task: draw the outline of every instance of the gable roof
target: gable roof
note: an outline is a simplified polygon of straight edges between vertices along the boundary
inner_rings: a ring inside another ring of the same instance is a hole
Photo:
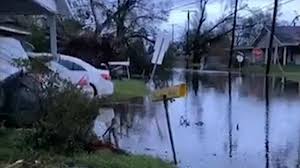
[[[277,26],[275,30],[275,35],[279,40],[282,44],[300,44],[300,26]]]
[[[277,26],[275,29],[274,37],[274,41],[276,41],[278,42],[280,46],[296,46],[300,45],[300,26]],[[261,40],[271,32],[271,27],[269,26],[265,26],[261,31],[259,35],[254,41],[251,46],[255,47]]]

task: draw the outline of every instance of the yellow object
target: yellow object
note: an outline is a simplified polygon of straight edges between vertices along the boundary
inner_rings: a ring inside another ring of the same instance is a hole
[[[152,94],[152,101],[162,101],[165,95],[167,99],[177,98],[184,97],[187,95],[187,85],[185,84],[180,84],[182,85],[178,85],[167,88],[162,89],[154,91]]]

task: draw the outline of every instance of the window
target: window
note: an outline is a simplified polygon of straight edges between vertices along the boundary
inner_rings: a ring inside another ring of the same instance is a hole
[[[60,59],[59,61],[59,65],[60,64],[66,68],[70,70],[72,70],[73,66],[73,63],[69,61]]]
[[[72,70],[79,71],[86,71],[83,67],[75,63],[73,63],[73,65]]]
[[[86,71],[83,67],[77,64],[67,60],[59,60],[59,64],[60,64],[66,68],[70,70],[77,71]]]

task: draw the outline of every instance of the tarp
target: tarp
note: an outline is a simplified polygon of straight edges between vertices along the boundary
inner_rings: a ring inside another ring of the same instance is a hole
[[[34,2],[38,4],[42,7],[46,9],[48,11],[52,13],[58,13],[57,5],[55,0],[33,0]]]
[[[28,57],[20,42],[17,40],[13,38],[5,37],[0,37],[0,81],[15,73],[16,73],[21,70],[20,69],[12,65],[15,58],[16,59],[28,59]]]

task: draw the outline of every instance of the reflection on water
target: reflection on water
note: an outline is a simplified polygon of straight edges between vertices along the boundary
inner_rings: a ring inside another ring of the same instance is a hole
[[[187,83],[190,89],[187,97],[178,99],[174,103],[170,104],[169,109],[176,151],[179,162],[179,167],[204,168],[218,168],[222,167],[235,168],[281,168],[290,167],[295,168],[299,166],[300,154],[300,122],[299,85],[281,78],[266,77],[260,76],[242,76],[235,75],[229,76],[225,74],[206,74],[177,72],[171,81],[164,83],[164,85]],[[151,155],[172,161],[172,156],[164,110],[162,102],[152,102],[147,98],[133,101],[132,104],[124,105],[114,108],[114,112],[120,123],[119,135],[120,141],[120,146],[134,153]]]

